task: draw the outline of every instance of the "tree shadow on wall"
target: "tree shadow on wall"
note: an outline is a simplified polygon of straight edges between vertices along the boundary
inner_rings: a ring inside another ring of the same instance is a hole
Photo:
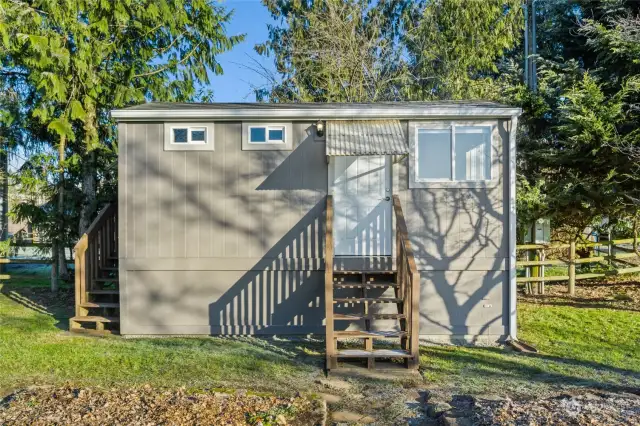
[[[509,312],[505,307],[509,301],[508,269],[508,189],[504,183],[504,172],[506,168],[501,167],[497,185],[485,188],[427,189],[411,190],[405,200],[410,236],[418,266],[421,271],[421,334],[453,336],[473,345],[482,334],[503,335],[508,326]],[[503,145],[501,154],[494,146],[494,159],[504,165],[500,158],[508,158],[507,143]],[[508,131],[504,127],[500,129],[502,140],[507,140]]]
[[[310,131],[294,125],[295,140],[300,140],[293,151],[241,151],[241,143],[225,139],[241,135],[241,123],[229,123],[218,127],[216,152],[151,152],[141,144],[128,146],[128,160],[136,162],[129,179],[131,204],[154,201],[163,213],[161,228],[149,225],[141,218],[146,234],[133,237],[133,242],[143,242],[147,248],[140,251],[148,257],[179,259],[215,257],[229,259],[228,265],[218,268],[200,267],[200,279],[182,278],[181,271],[166,271],[174,274],[173,286],[158,286],[149,281],[154,275],[140,275],[143,279],[135,285],[135,297],[130,293],[129,304],[135,304],[135,316],[130,321],[142,321],[160,332],[170,333],[179,323],[209,327],[211,334],[324,333],[324,224],[327,182],[327,169],[324,144],[315,141]],[[171,250],[164,254],[152,244],[161,232],[170,233]],[[200,322],[201,303],[207,303],[207,318]],[[256,262],[245,269],[244,263],[257,258]],[[148,207],[140,206],[140,213],[147,215]],[[128,225],[139,233],[136,223]],[[186,312],[182,319],[175,318]]]

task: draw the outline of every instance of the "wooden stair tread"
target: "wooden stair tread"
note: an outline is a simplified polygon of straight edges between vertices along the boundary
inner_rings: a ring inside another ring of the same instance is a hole
[[[378,298],[373,297],[363,298],[354,297],[350,298],[334,298],[334,303],[360,303],[364,302],[377,303],[399,303],[403,302],[403,299],[399,298],[378,297]]]
[[[334,270],[333,275],[338,275],[342,274],[347,275],[359,274],[374,275],[378,274],[382,275],[386,275],[395,274],[396,271],[390,270],[371,271],[351,270]]]
[[[396,357],[407,358],[411,358],[411,355],[408,351],[400,349],[377,349],[370,351],[365,350],[361,349],[342,349],[337,352],[337,357],[348,358],[392,358]]]
[[[403,337],[407,335],[407,333],[403,331],[363,331],[356,330],[352,331],[334,331],[334,337],[339,338],[394,338]]]
[[[111,323],[115,323],[119,322],[119,318],[117,317],[112,317],[92,316],[75,316],[71,318],[72,321],[81,322],[94,322]]]
[[[397,283],[389,282],[376,283],[374,282],[360,283],[352,282],[334,282],[334,288],[381,288],[398,287]]]
[[[365,314],[344,314],[334,313],[334,320],[343,320],[352,321],[366,319],[370,320],[375,319],[401,319],[405,318],[405,314],[393,314],[389,313],[385,314],[386,313],[363,315]]]
[[[119,303],[115,302],[85,302],[80,304],[81,307],[86,308],[119,308]]]
[[[119,294],[119,290],[90,290],[86,292],[89,294],[96,295],[115,295]]]
[[[69,331],[76,334],[83,334],[93,336],[99,336],[118,335],[119,333],[118,331],[114,330],[100,330],[81,328],[71,328]]]

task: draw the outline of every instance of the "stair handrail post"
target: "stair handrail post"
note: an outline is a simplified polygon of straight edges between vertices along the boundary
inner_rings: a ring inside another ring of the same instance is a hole
[[[86,283],[87,279],[86,270],[86,252],[88,245],[88,238],[86,233],[84,233],[74,248],[75,252],[75,257],[74,261],[75,267],[75,299],[76,303],[75,309],[77,317],[81,315],[79,304],[86,302]]]
[[[87,292],[92,290],[92,280],[98,277],[98,272],[99,266],[103,264],[105,254],[98,251],[98,246],[102,243],[101,239],[105,234],[104,226],[117,215],[117,203],[112,203],[106,205],[98,214],[74,247],[75,253],[75,308],[76,316],[84,316],[83,308],[80,305],[88,301]]]
[[[393,199],[394,212],[396,217],[396,240],[399,245],[396,249],[397,254],[398,278],[401,284],[404,288],[401,292],[403,296],[405,305],[404,312],[408,313],[407,324],[407,330],[409,333],[409,348],[411,355],[411,359],[409,363],[409,368],[418,368],[419,364],[419,315],[420,293],[420,274],[416,265],[412,246],[408,236],[408,231],[399,196],[394,194]]]
[[[326,368],[329,370],[337,367],[337,360],[335,350],[334,331],[333,280],[334,258],[333,223],[333,199],[332,195],[327,195],[326,202],[325,233],[325,253],[324,257],[325,263],[325,310],[326,322],[325,329],[326,351]]]

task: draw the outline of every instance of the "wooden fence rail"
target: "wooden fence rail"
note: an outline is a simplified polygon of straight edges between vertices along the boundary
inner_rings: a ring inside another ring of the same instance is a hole
[[[636,258],[640,260],[640,252],[637,252],[638,238],[623,239],[598,242],[557,244],[524,244],[515,246],[518,251],[534,251],[536,260],[516,261],[516,267],[525,267],[529,276],[515,278],[518,283],[525,283],[531,291],[530,283],[539,283],[539,292],[544,295],[544,282],[568,281],[569,295],[575,295],[575,280],[600,278],[608,276],[640,272],[640,266],[632,264],[624,259]],[[576,265],[593,263],[608,262],[609,266],[614,259],[630,267],[595,273],[588,273],[576,274]],[[576,249],[592,248],[596,247],[607,247],[607,255],[603,255],[584,258],[577,258]],[[568,266],[568,274],[559,276],[544,276],[543,266]],[[557,250],[559,249],[568,249],[568,258],[545,260],[545,255],[548,250]],[[613,249],[622,244],[633,244],[634,250],[620,247],[624,252],[616,254]]]

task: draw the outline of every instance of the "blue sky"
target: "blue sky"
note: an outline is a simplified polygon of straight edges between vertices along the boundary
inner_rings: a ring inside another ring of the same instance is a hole
[[[252,59],[257,60],[261,64],[271,70],[274,69],[272,58],[261,57],[253,49],[255,44],[265,42],[268,36],[267,23],[274,23],[266,7],[262,5],[261,0],[224,0],[220,3],[230,9],[234,9],[234,15],[227,29],[228,35],[246,34],[245,41],[235,47],[230,51],[220,55],[218,59],[224,69],[224,74],[219,76],[211,76],[211,83],[208,88],[214,90],[214,102],[251,102],[256,100],[251,85],[262,85],[266,81],[255,72],[245,67],[254,65]]]

